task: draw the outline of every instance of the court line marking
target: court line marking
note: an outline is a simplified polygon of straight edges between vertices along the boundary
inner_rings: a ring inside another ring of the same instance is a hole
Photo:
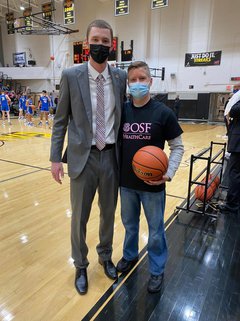
[[[42,170],[51,172],[51,167],[40,167],[32,165],[30,165],[13,161],[11,161],[7,160],[1,159],[0,160],[1,161],[14,164],[23,166],[32,168],[36,168],[37,170],[29,172],[30,173],[25,173],[20,175],[11,177],[7,179],[1,180],[0,179],[0,183],[1,183],[15,179],[19,178],[20,177],[26,176],[37,172],[42,171]],[[68,175],[68,173],[64,172],[64,175]]]
[[[2,159],[0,159],[0,161],[8,163],[10,163],[27,167],[32,168],[38,169],[37,170],[29,172],[30,173],[25,173],[20,175],[11,177],[7,179],[1,180],[0,183],[2,183],[11,180],[21,177],[29,175],[37,172],[42,171],[42,170],[51,172],[51,167],[42,167],[26,164],[13,161],[6,160]],[[64,171],[64,175],[67,175],[66,171],[65,173]]]
[[[2,180],[0,180],[0,184],[5,182],[19,178],[25,176],[35,173],[42,171],[42,169],[37,169],[39,170],[32,171],[28,173],[22,174],[17,176],[13,176],[13,177]]]
[[[1,161],[14,164],[19,165],[21,165],[27,167],[39,169],[44,170],[50,170],[50,166],[43,168],[45,167],[43,167],[32,165],[27,164],[14,161],[12,161],[4,159],[0,159],[0,161]]]

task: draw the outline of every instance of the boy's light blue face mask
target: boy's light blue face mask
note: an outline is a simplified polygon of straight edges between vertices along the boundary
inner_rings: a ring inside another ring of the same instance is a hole
[[[149,84],[146,83],[136,82],[134,83],[129,84],[129,90],[131,95],[136,99],[140,99],[147,95],[149,92],[150,88]]]

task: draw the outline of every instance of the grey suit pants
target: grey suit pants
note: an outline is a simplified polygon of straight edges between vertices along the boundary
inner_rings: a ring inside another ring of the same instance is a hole
[[[98,190],[98,204],[100,212],[99,237],[99,243],[96,248],[98,255],[104,260],[111,260],[115,210],[117,205],[118,185],[118,173],[115,152],[115,147],[111,149],[99,152],[97,149],[91,149],[88,161],[82,173],[75,179],[71,179],[70,184],[70,189],[72,210],[71,233],[72,255],[76,267],[82,268],[86,268],[89,263],[87,257],[88,251],[88,247],[86,243],[86,228],[89,218],[94,197],[97,190]]]

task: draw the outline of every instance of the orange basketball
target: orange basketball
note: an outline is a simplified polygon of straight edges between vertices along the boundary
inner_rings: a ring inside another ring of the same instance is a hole
[[[204,200],[204,198],[205,186],[201,185],[198,185],[195,189],[195,198],[203,202]],[[208,201],[213,197],[215,189],[210,185],[207,189],[206,201]]]
[[[215,178],[210,185],[214,191],[214,193],[217,188],[217,183],[215,182]],[[208,177],[208,184],[212,179],[213,177],[214,176],[210,173]],[[200,182],[204,182],[205,184],[206,180],[206,177]]]
[[[155,146],[150,146],[150,145],[142,148],[137,151],[134,156],[132,162],[132,166],[133,170],[137,177],[141,179],[142,180],[148,181],[153,180],[161,180],[162,176],[166,173],[168,166],[168,158],[164,151],[160,148]]]
[[[213,196],[218,186],[220,181],[218,181],[218,175],[212,182],[208,188],[207,189],[206,201],[210,200]],[[195,198],[203,202],[204,198],[205,186],[200,185],[195,188]],[[208,181],[210,181],[213,177],[214,176],[210,173],[208,177]],[[206,177],[200,182],[206,182]]]
[[[212,189],[213,187],[214,193],[218,187],[220,183],[220,179],[219,176],[216,176],[212,182],[211,185]],[[210,173],[209,176],[208,180],[211,181],[214,175]],[[204,182],[205,182],[205,178],[201,181]]]

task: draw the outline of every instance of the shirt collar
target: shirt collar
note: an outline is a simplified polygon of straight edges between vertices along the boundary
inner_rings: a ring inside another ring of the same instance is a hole
[[[91,76],[95,81],[98,76],[99,76],[99,72],[94,69],[91,65],[89,61],[88,62],[88,71]],[[108,78],[109,74],[108,68],[108,64],[107,64],[105,69],[104,70],[101,74],[104,78],[105,81]]]

